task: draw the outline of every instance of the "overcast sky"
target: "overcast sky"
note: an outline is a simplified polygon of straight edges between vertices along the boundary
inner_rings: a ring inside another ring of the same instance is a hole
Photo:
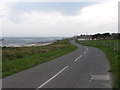
[[[108,1],[100,2],[18,2],[12,2],[0,3],[0,21],[2,25],[0,25],[0,26],[2,30],[2,34],[3,36],[12,37],[58,37],[70,36],[84,34],[104,33],[105,32],[118,32],[118,1],[112,0],[106,0]]]

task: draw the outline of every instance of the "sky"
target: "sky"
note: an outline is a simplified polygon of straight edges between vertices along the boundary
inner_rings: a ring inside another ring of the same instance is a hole
[[[108,1],[100,2],[1,2],[0,5],[0,29],[2,30],[1,35],[4,37],[70,37],[76,35],[87,34],[91,34],[109,32],[118,32],[118,1],[112,0],[106,0]]]

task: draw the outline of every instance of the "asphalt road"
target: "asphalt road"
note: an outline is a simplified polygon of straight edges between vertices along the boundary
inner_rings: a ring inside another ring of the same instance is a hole
[[[3,88],[33,88],[36,90],[40,88],[110,88],[111,86],[111,79],[109,74],[107,71],[109,70],[109,66],[108,61],[106,57],[102,51],[96,48],[82,46],[73,41],[70,42],[78,47],[78,49],[70,53],[63,56],[57,58],[48,62],[38,65],[30,69],[14,74],[3,79],[2,80]]]

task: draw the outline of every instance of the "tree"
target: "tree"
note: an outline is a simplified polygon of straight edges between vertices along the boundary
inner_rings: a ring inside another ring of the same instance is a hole
[[[103,33],[102,36],[102,38],[107,39],[105,38],[111,37],[111,34],[109,33]]]
[[[92,39],[96,38],[97,39],[101,39],[102,37],[102,36],[99,32],[98,34],[92,35]]]

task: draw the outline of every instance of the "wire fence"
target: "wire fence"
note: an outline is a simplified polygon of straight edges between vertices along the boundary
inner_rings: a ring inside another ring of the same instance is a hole
[[[120,40],[96,40],[94,41],[84,41],[84,44],[89,45],[102,46],[113,49],[114,50],[120,50]]]

